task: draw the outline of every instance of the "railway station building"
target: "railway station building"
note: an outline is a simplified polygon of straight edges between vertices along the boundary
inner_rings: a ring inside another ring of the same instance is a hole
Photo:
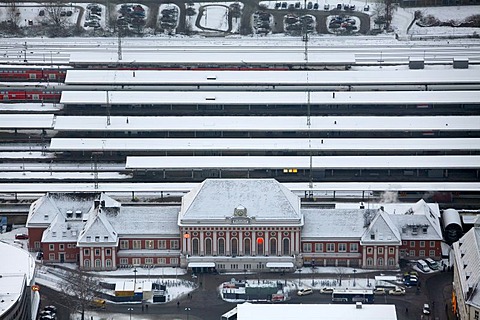
[[[30,250],[43,252],[44,263],[73,262],[88,270],[112,270],[123,267],[142,266],[148,267],[167,266],[187,268],[197,272],[240,270],[269,271],[289,271],[304,265],[323,266],[341,266],[382,269],[397,269],[400,259],[440,258],[442,237],[439,220],[440,215],[437,204],[427,204],[422,200],[415,204],[389,204],[346,209],[303,208],[299,197],[275,179],[207,179],[182,197],[181,205],[141,205],[123,204],[102,193],[49,193],[32,204],[27,222]]]

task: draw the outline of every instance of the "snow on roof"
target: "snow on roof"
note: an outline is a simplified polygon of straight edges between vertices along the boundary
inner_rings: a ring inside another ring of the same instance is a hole
[[[118,240],[118,233],[114,229],[106,217],[101,207],[97,207],[94,211],[90,213],[89,218],[82,231],[78,238],[78,245],[93,246],[99,245],[100,246],[104,246],[106,242],[115,245]]]
[[[34,284],[35,261],[29,253],[28,251],[0,241],[0,251],[2,255],[2,263],[0,263],[0,317],[15,304],[16,304],[25,290],[31,290],[27,288]]]
[[[180,91],[62,91],[61,104],[104,105],[108,103],[112,105],[186,105],[190,104],[223,105],[296,105],[300,104],[327,105],[388,105],[411,104],[415,105],[436,104],[477,104],[480,97],[480,93],[476,91],[374,91],[363,92],[357,91],[333,92],[310,92],[310,99],[307,92],[235,91]]]
[[[287,84],[296,86],[313,85],[372,85],[379,84],[383,85],[390,84],[425,84],[480,83],[480,75],[478,70],[466,69],[414,70],[388,70],[376,69],[375,72],[362,70],[338,71],[271,71],[254,71],[196,70],[101,70],[68,70],[65,84],[108,84],[123,85],[132,84],[155,85],[165,85],[169,84],[182,85],[190,84],[199,85],[275,85]]]
[[[370,214],[370,210],[360,209],[315,209],[309,208],[301,210],[305,221],[302,231],[302,240],[306,240],[322,238],[336,239],[337,238],[359,238],[364,232],[364,216]]]
[[[264,304],[258,304],[245,303],[237,305],[237,320],[275,320],[279,319],[288,320],[298,320],[300,312],[302,319],[318,319],[321,314],[321,319],[330,320],[343,320],[353,318],[357,320],[397,320],[395,305],[363,304],[361,308],[357,308],[356,304]]]
[[[123,131],[127,130],[138,131],[275,131],[397,131],[401,130],[418,131],[440,130],[445,131],[458,131],[479,130],[480,116],[406,116],[402,117],[372,116],[351,116],[347,117],[341,116],[331,116],[323,117],[313,116],[309,119],[311,123],[308,127],[305,117],[285,116],[272,117],[250,116],[205,116],[201,117],[187,116],[144,117],[140,116],[111,116],[109,125],[106,116],[57,116],[54,128],[59,131],[79,131],[83,130],[96,131]]]
[[[137,64],[176,65],[199,65],[206,64],[221,65],[232,64],[242,66],[254,64],[267,64],[271,65],[280,64],[305,64],[305,57],[303,51],[292,52],[287,50],[283,51],[276,51],[266,50],[262,51],[258,50],[254,52],[217,52],[213,51],[207,52],[193,52],[189,51],[179,52],[158,51],[152,52],[142,52],[138,51],[132,52],[126,51],[122,53],[122,59],[118,60],[118,53],[114,51],[107,51],[95,52],[91,51],[77,52],[70,53],[70,63],[74,65],[77,64],[113,64],[111,63],[133,66]],[[309,52],[308,60],[309,65],[350,65],[355,63],[355,55],[352,53],[343,53]]]
[[[315,150],[319,151],[338,150],[480,150],[480,138],[465,138],[461,139],[455,138],[356,138],[352,139],[344,138],[326,138],[320,139],[284,138],[275,139],[265,138],[224,138],[218,139],[202,138],[86,138],[52,138],[49,149],[51,151],[94,151],[139,150],[143,151],[150,150]]]
[[[282,224],[287,223],[298,225],[302,225],[303,221],[300,211],[300,202],[299,198],[274,179],[208,179],[182,198],[182,206],[179,218],[178,225],[184,225],[193,224],[200,220],[210,223],[213,221],[220,223],[231,223],[224,218],[235,216],[237,208],[241,207],[246,209],[246,214],[240,216],[255,219],[255,223],[278,223]]]
[[[366,245],[371,244],[377,244],[384,243],[402,245],[402,239],[398,229],[392,221],[389,214],[388,214],[382,210],[378,210],[376,215],[361,238],[361,243]]]
[[[119,236],[134,235],[179,236],[179,229],[177,223],[177,218],[180,207],[178,206],[122,206],[118,214],[107,214],[106,217],[113,228]]]
[[[25,128],[30,129],[52,129],[54,121],[54,114],[3,114],[0,118],[0,128],[9,129],[21,129]]]
[[[82,219],[76,220],[65,220],[62,215],[57,215],[53,220],[48,228],[43,232],[42,237],[42,242],[48,243],[59,242],[77,242],[78,237],[85,223]]]
[[[276,169],[293,168],[304,169],[313,168],[336,169],[361,168],[365,169],[370,168],[392,168],[404,169],[411,168],[442,169],[453,168],[472,169],[479,168],[480,164],[480,156],[471,156],[466,155],[462,156],[365,156],[361,157],[355,156],[312,156],[312,164],[309,156],[277,156],[273,157],[269,156],[127,156],[125,169],[146,169],[150,168],[175,169],[188,169],[201,168],[224,169],[246,169],[267,168]]]

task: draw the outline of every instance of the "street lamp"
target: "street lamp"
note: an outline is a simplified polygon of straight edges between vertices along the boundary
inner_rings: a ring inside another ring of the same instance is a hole
[[[311,262],[312,270],[312,288],[315,284],[315,279],[314,281],[315,273],[315,261],[313,258]]]
[[[301,275],[302,269],[298,269],[299,275],[299,285],[301,285]]]
[[[129,312],[129,316],[130,320],[131,320],[132,317],[131,317],[133,309],[134,308],[129,308],[127,309]]]
[[[187,314],[187,318],[185,319],[189,320],[189,313],[191,310],[191,308],[190,307],[186,307],[185,310]]]
[[[136,266],[133,271],[134,273],[134,287],[136,287],[136,273],[138,272],[136,268]]]
[[[353,275],[354,273],[353,280],[353,285],[355,288],[356,284],[356,280],[355,275],[357,271],[356,269],[353,269]]]

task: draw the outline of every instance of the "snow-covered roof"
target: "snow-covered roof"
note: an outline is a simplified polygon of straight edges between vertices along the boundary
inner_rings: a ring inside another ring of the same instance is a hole
[[[362,70],[338,71],[296,71],[292,70],[286,71],[255,71],[197,70],[193,71],[183,70],[68,70],[65,84],[84,84],[93,85],[97,84],[126,85],[134,84],[139,85],[203,85],[207,86],[214,85],[290,85],[294,86],[317,85],[362,85],[415,84],[480,84],[480,76],[478,70],[468,69],[416,70],[380,70],[376,69],[375,72]]]
[[[359,238],[364,233],[365,215],[374,214],[368,211],[370,210],[350,209],[317,209],[309,208],[300,210],[304,216],[305,223],[302,232],[302,240],[306,241],[321,238],[335,239],[354,238]]]
[[[477,308],[480,308],[480,291],[477,290],[480,282],[480,228],[476,227],[470,229],[461,239],[453,244],[456,271],[459,276],[459,282],[458,286],[461,288],[462,292],[457,292],[458,295],[462,295],[467,304],[471,304]]]
[[[54,115],[52,114],[3,114],[0,118],[0,128],[9,129],[21,129],[25,128],[30,129],[53,129]]]
[[[0,251],[2,255],[2,261],[0,265],[0,317],[15,304],[16,304],[25,290],[30,290],[30,286],[34,284],[35,261],[28,251],[0,241]]]
[[[401,245],[402,238],[398,229],[392,221],[390,215],[382,210],[378,210],[376,215],[371,222],[367,229],[364,233],[361,238],[361,245],[376,244],[392,244]]]
[[[168,106],[175,105],[272,105],[369,105],[423,105],[434,104],[438,105],[459,104],[477,104],[480,94],[476,91],[468,91],[370,91],[362,92],[358,91],[334,92],[306,92],[234,91],[132,91],[62,91],[60,103],[70,105],[164,105]]]
[[[310,127],[307,123],[305,117],[293,116],[264,117],[260,116],[174,116],[156,117],[134,116],[111,116],[109,123],[106,116],[56,116],[54,128],[59,131],[79,131],[83,130],[94,131],[221,131],[360,131],[457,131],[479,130],[480,116],[405,116],[401,117],[375,116],[330,116],[324,117],[314,116],[310,117]]]
[[[210,224],[229,224],[233,223],[240,224],[285,224],[303,226],[303,220],[300,210],[300,201],[298,197],[274,179],[208,179],[182,198],[182,207],[179,215],[178,224],[182,226],[197,225],[198,221]]]
[[[360,309],[354,304],[263,304],[242,303],[237,305],[237,320],[274,320],[278,319],[289,320],[294,320],[298,319],[301,312],[301,319],[319,319],[319,315],[326,320],[343,320],[347,319],[366,320],[397,320],[395,305],[383,304],[363,304]]]
[[[72,242],[76,243],[82,229],[85,223],[82,219],[78,220],[65,220],[62,215],[58,214],[53,220],[50,225],[43,233],[42,238],[42,242],[49,243],[59,242],[63,243],[68,242]]]
[[[87,222],[84,226],[82,231],[78,237],[78,246],[84,245],[89,246],[95,246],[116,245],[118,242],[118,234],[106,217],[106,214],[102,211],[106,211],[109,209],[99,206],[91,212],[89,218]]]
[[[219,139],[203,138],[87,138],[52,138],[49,149],[51,151],[115,151],[138,150],[142,151],[173,150],[284,150],[288,151],[295,150],[313,150],[317,151],[340,150],[480,150],[480,138],[369,138],[326,138],[322,139],[290,138],[280,138],[276,139],[266,138],[223,138]]]
[[[128,156],[125,167],[127,169],[150,169],[154,168],[169,169],[192,169],[196,168],[229,169],[253,169],[262,168],[279,169],[290,168],[307,169],[311,167],[315,169],[348,169],[352,168],[371,169],[389,168],[408,169],[406,168],[446,169],[451,168],[474,169],[480,167],[480,156],[475,156],[464,155],[460,156],[364,156],[360,157],[356,156],[313,156],[311,160],[309,156],[277,156],[273,157],[269,156]]]
[[[167,65],[202,65],[206,64],[213,65],[236,65],[240,66],[251,65],[262,65],[267,64],[271,65],[280,64],[282,65],[297,64],[305,65],[305,57],[303,51],[293,52],[289,51],[273,52],[269,50],[251,52],[220,52],[211,51],[207,53],[187,51],[181,52],[170,52],[166,51],[144,52],[140,51],[130,52],[127,51],[122,53],[122,59],[118,60],[118,53],[113,51],[106,51],[95,52],[91,51],[79,52],[72,52],[70,55],[70,64],[95,64],[99,65],[114,64],[120,64],[134,66],[137,64],[154,64],[158,66]],[[309,65],[350,65],[355,63],[355,55],[352,53],[340,53],[310,52],[308,59]]]

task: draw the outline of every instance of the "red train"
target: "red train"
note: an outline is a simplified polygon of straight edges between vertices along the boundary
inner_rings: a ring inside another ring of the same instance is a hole
[[[0,91],[0,102],[5,103],[33,102],[59,102],[61,97],[61,91],[51,91],[39,89],[38,90],[34,90],[4,90]]]
[[[58,66],[54,67],[38,66],[18,66],[2,65],[0,68],[0,81],[6,81],[10,82],[17,81],[45,81],[60,82],[64,82],[66,74],[68,67]]]

